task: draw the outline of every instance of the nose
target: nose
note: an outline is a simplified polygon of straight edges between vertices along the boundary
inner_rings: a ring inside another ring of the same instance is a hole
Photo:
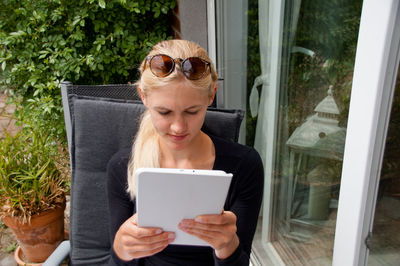
[[[182,116],[176,116],[172,122],[170,128],[171,126],[171,131],[176,134],[178,134],[185,133],[187,126],[185,118]]]

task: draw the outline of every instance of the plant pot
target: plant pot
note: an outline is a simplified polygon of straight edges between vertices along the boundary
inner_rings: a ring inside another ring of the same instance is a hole
[[[21,246],[18,246],[15,251],[14,254],[14,258],[18,265],[25,266],[40,266],[43,264],[41,263],[28,263],[24,260],[22,250],[20,247]]]
[[[64,218],[65,200],[60,206],[54,209],[48,210],[32,216],[30,223],[22,223],[18,218],[10,216],[3,217],[3,222],[12,230],[16,237],[24,255],[28,262],[32,262],[36,263],[45,261],[48,257],[64,239]]]

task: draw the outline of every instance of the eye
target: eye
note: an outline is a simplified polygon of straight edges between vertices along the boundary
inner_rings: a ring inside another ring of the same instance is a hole
[[[186,111],[187,114],[191,115],[195,115],[199,112],[197,111]]]
[[[169,112],[171,111],[158,111],[159,114],[163,116],[165,116],[171,113]]]

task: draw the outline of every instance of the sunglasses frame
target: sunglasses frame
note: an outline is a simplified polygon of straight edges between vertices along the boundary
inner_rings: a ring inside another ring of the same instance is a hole
[[[176,62],[180,62],[181,70],[185,77],[190,80],[197,80],[203,78],[207,71],[207,66],[209,69],[211,74],[212,70],[211,67],[211,63],[199,57],[189,57],[185,59],[177,58],[172,58],[171,56],[164,54],[155,54],[157,55],[147,56],[146,59],[144,69],[146,69],[147,62],[149,62],[149,67],[152,73],[157,77],[163,78],[168,76],[175,70]],[[203,72],[199,77],[195,78],[191,78],[184,72],[182,67],[185,62],[191,58],[195,58],[200,60],[206,65]],[[164,75],[158,75],[153,71],[151,61],[155,56],[164,56],[170,58],[172,62],[172,66],[168,73]]]

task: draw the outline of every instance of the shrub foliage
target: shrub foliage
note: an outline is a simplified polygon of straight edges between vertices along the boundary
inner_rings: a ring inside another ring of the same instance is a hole
[[[59,86],[61,81],[66,80],[81,84],[98,84],[125,83],[136,79],[138,65],[153,44],[168,37],[169,29],[169,15],[175,6],[175,0],[158,0],[154,1],[138,0],[3,0],[0,4],[0,84],[2,89],[14,95],[20,95],[23,99],[23,105],[29,98],[46,99],[48,106],[44,106],[48,113],[61,113]],[[62,121],[58,124],[61,132]]]

